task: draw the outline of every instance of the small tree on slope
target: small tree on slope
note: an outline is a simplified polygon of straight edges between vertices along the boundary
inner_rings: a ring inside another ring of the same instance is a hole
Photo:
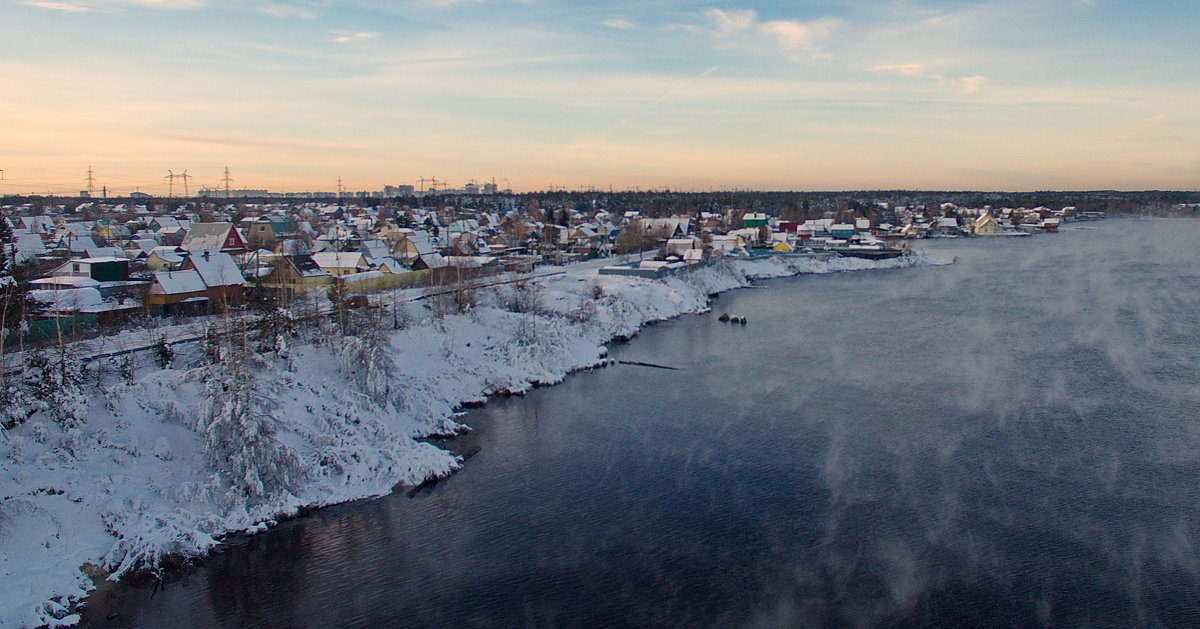
[[[201,369],[204,383],[200,401],[196,430],[203,437],[210,463],[249,499],[260,499],[294,491],[303,475],[303,464],[296,452],[276,438],[279,420],[274,414],[275,404],[267,388],[257,375],[270,367],[247,347],[245,328],[226,334],[218,361]]]

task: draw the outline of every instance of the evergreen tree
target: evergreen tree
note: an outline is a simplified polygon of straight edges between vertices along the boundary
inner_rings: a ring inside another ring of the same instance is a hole
[[[255,350],[261,353],[275,352],[280,353],[285,353],[290,345],[290,341],[298,335],[298,330],[295,319],[291,311],[276,303],[267,307],[256,321],[251,324],[251,340],[256,343]]]
[[[83,423],[87,408],[87,399],[83,391],[84,368],[69,346],[61,345],[55,350],[56,357],[42,351],[34,352],[27,362],[23,385],[29,391],[29,399],[36,403],[32,410],[45,410],[52,419],[64,429],[77,428]]]
[[[279,420],[274,413],[276,404],[257,374],[268,368],[258,355],[247,349],[245,331],[225,334],[218,361],[204,368],[202,377],[204,384],[200,400],[196,430],[204,440],[210,463],[248,498],[263,498],[292,491],[302,479],[303,464],[294,450],[276,439]]]

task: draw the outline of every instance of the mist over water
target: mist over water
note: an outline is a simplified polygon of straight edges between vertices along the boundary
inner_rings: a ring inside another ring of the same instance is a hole
[[[405,495],[327,509],[243,542],[162,589],[126,586],[96,600],[87,620],[95,626],[979,626],[1195,626],[1200,624],[1200,378],[1200,267],[1197,262],[1200,222],[1111,220],[1036,238],[927,241],[921,245],[935,255],[960,258],[955,265],[789,278],[718,297],[711,314],[664,323],[613,349],[614,357],[678,366],[680,372],[624,366],[571,376],[564,384],[474,411],[465,419],[476,431],[449,444],[455,449],[483,448],[458,475],[411,499]],[[750,318],[745,328],[716,321],[721,311]]]

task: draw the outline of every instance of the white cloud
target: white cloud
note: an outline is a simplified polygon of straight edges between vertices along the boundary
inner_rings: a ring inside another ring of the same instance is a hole
[[[727,11],[714,8],[705,11],[704,15],[712,24],[718,35],[723,36],[752,28],[757,20],[757,13],[752,10],[739,10]]]
[[[758,28],[761,32],[773,35],[779,40],[780,44],[788,48],[807,50],[814,50],[816,41],[828,37],[841,21],[828,18],[823,18],[812,22],[786,21],[771,21],[760,24]]]
[[[92,8],[71,3],[46,0],[28,0],[22,3],[28,6],[66,12],[86,12],[96,10]]]
[[[961,90],[966,93],[973,93],[979,91],[988,81],[987,77],[980,75],[975,75],[967,77],[962,77],[956,81]]]
[[[55,0],[25,0],[23,4],[34,7],[73,13],[84,12],[109,12],[122,6],[130,6],[169,10],[186,10],[200,8],[207,4],[202,0],[114,0],[98,2],[63,2]]]
[[[275,3],[271,3],[255,8],[257,12],[276,17],[285,18],[293,17],[305,19],[315,19],[317,14],[312,10],[292,5]]]
[[[925,62],[911,62],[896,64],[885,64],[877,65],[872,68],[874,72],[894,74],[908,77],[928,79],[940,86],[952,86],[965,93],[975,93],[981,90],[988,81],[987,77],[980,75],[953,78],[932,71],[933,63]]]
[[[379,33],[371,31],[359,31],[355,32],[339,31],[333,31],[331,41],[337,43],[348,43],[369,40],[377,37]]]
[[[188,10],[202,7],[206,5],[205,0],[118,0],[117,4],[122,4],[146,7],[150,8],[172,10]]]
[[[929,68],[927,63],[913,63],[879,65],[873,68],[873,71],[880,72],[887,72],[900,74],[906,76],[914,76],[921,77],[929,75]]]
[[[811,53],[814,58],[828,57],[817,49],[817,45],[819,41],[828,37],[842,22],[836,19],[824,18],[807,22],[795,20],[785,20],[761,21],[754,10],[725,10],[713,8],[704,12],[704,17],[708,20],[709,31],[718,37],[725,38],[738,34],[753,33],[772,37],[781,48],[791,51],[801,50]]]
[[[633,28],[636,24],[624,19],[616,18],[603,21],[602,25],[612,28],[622,30]]]

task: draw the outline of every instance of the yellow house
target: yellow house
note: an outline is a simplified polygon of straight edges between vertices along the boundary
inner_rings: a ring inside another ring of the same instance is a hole
[[[270,257],[271,272],[261,284],[267,287],[295,291],[326,285],[332,282],[333,277],[320,268],[310,255],[278,255]]]
[[[360,252],[323,252],[310,255],[311,257],[323,271],[335,277],[362,272],[370,269],[366,259]]]
[[[999,233],[1000,229],[998,221],[989,213],[984,213],[974,221],[972,232],[976,234],[992,234]]]

